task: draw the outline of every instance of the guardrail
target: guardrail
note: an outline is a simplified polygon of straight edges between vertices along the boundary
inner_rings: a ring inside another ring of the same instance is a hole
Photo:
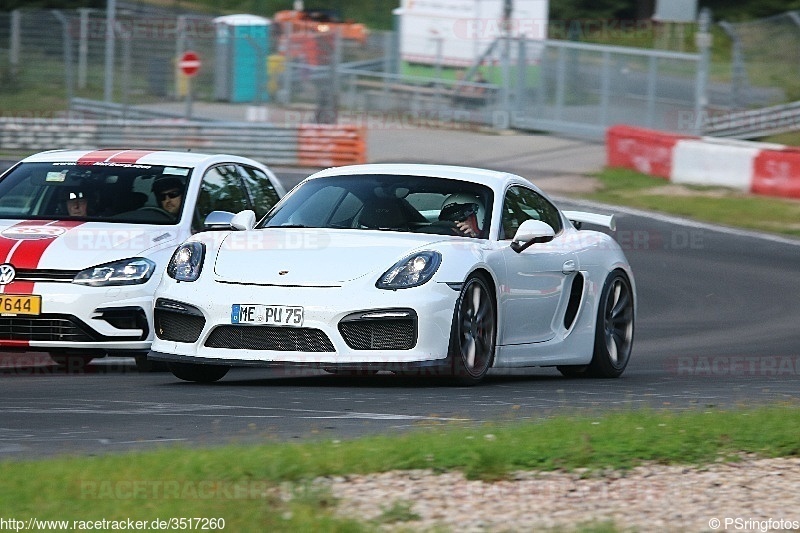
[[[792,103],[750,110],[716,114],[711,113],[705,120],[702,128],[704,134],[717,137],[724,137],[740,139],[749,139],[760,138],[793,131],[800,129],[800,102],[792,102]]]
[[[254,123],[226,122],[190,122],[178,120],[136,120],[102,121],[59,119],[0,119],[0,150],[34,152],[58,148],[77,149],[93,149],[105,147],[114,147],[226,153],[250,157],[271,165],[322,167],[366,163],[365,129],[359,127],[344,125],[321,125],[277,126]]]
[[[77,113],[84,118],[100,120],[107,119],[140,120],[167,119],[180,119],[186,115],[177,115],[173,113],[162,111],[146,109],[135,106],[97,100],[81,98],[72,98],[70,102],[70,113]],[[207,121],[207,119],[199,118],[194,118],[195,121]]]

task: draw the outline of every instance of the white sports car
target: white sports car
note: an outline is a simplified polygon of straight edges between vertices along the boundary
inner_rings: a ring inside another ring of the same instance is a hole
[[[140,367],[148,367],[146,356],[153,338],[153,295],[174,249],[194,232],[214,228],[214,210],[236,212],[250,208],[265,214],[285,192],[273,174],[257,161],[235,156],[145,150],[120,150],[70,151],[58,150],[36,154],[22,160],[0,177],[0,348],[7,351],[47,351],[59,363],[78,367],[93,358],[108,355],[135,356]]]
[[[384,164],[332,168],[309,176],[257,223],[253,212],[243,211],[231,219],[231,231],[195,234],[175,251],[156,294],[154,314],[156,333],[149,359],[167,362],[177,378],[205,383],[221,379],[232,366],[303,365],[340,373],[387,371],[444,375],[462,384],[477,384],[491,368],[555,366],[564,374],[616,377],[623,373],[631,353],[635,314],[635,288],[631,269],[619,245],[606,233],[576,229],[584,222],[613,228],[613,216],[561,211],[536,187],[520,176],[473,168],[428,165]]]

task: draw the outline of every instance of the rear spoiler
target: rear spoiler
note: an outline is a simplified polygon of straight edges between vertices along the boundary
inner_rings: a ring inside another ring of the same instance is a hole
[[[563,211],[564,215],[579,229],[583,223],[599,225],[607,228],[612,231],[616,231],[616,223],[614,215],[603,215],[579,211]]]

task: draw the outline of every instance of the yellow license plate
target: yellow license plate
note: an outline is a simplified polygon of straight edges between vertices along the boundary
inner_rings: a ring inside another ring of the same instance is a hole
[[[0,314],[5,315],[39,315],[41,312],[41,296],[37,295],[24,295],[0,294]]]

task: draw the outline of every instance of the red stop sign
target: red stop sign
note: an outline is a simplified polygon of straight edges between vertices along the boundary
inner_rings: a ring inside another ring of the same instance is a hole
[[[178,63],[179,68],[183,74],[190,77],[196,75],[200,69],[201,63],[199,56],[194,51],[186,51],[181,57]]]

